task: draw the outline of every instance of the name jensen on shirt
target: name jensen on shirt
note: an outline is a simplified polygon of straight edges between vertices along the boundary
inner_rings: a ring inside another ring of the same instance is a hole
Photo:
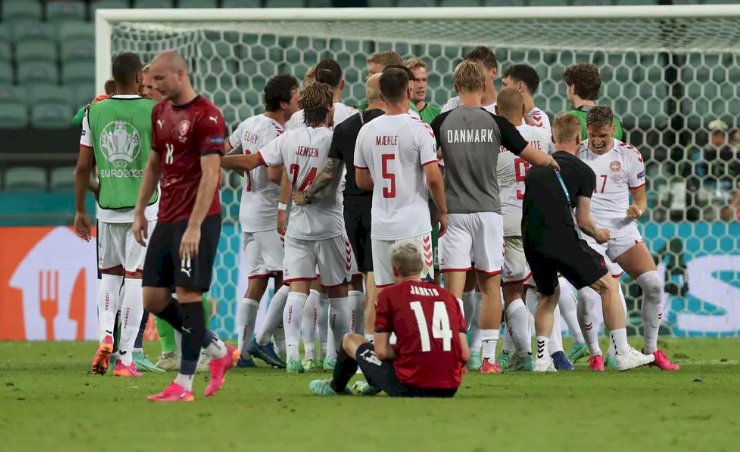
[[[397,146],[398,144],[398,136],[376,136],[375,138],[375,142],[377,146]]]
[[[410,294],[413,295],[429,297],[435,296],[439,296],[439,292],[434,288],[428,288],[411,285],[410,288]]]
[[[319,155],[319,149],[314,147],[300,146],[299,145],[296,151],[296,155],[308,157],[318,157]]]
[[[447,131],[447,142],[450,143],[482,143],[480,142],[489,143],[498,142],[498,138],[496,137],[494,129],[468,129],[462,130],[452,129]]]

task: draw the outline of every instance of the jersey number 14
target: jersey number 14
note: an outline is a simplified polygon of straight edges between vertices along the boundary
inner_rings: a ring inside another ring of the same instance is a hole
[[[441,301],[435,301],[431,326],[432,337],[436,339],[442,339],[442,347],[443,351],[451,351],[452,333],[445,303]],[[414,312],[417,321],[421,343],[421,352],[427,352],[431,351],[431,343],[425,315],[420,301],[415,301],[410,303],[410,307]]]
[[[289,168],[292,178],[292,187],[298,191],[304,191],[314,180],[317,175],[317,167],[311,167],[305,179],[299,188],[297,187],[298,179],[300,172],[300,167],[298,164],[292,163]]]

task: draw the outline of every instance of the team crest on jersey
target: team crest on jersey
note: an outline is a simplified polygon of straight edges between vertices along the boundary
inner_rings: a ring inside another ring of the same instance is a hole
[[[134,126],[127,122],[122,120],[114,120],[106,125],[103,129],[100,136],[100,145],[108,161],[115,167],[124,167],[133,162],[139,154],[141,141],[138,130]]]
[[[614,172],[619,172],[621,169],[621,163],[618,161],[612,161],[609,166],[611,171]]]
[[[190,129],[190,122],[187,120],[183,120],[179,123],[178,127],[178,131],[180,136],[180,141],[184,143],[187,139],[186,135]]]

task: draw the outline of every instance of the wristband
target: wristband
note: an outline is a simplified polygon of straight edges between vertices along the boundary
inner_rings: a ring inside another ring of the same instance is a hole
[[[287,210],[287,206],[288,207],[286,203],[279,202],[278,206],[278,210],[283,210],[283,211]]]

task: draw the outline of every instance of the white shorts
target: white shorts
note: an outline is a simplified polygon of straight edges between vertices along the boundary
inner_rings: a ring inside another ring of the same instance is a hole
[[[284,276],[284,282],[311,281],[315,279],[318,271],[320,281],[323,286],[328,287],[343,285],[349,283],[351,276],[353,253],[350,243],[346,236],[342,235],[334,238],[316,241],[312,240],[303,240],[285,237]]]
[[[410,241],[416,243],[422,255],[424,263],[421,276],[424,279],[431,281],[434,277],[434,262],[431,237],[431,233],[426,233],[421,235],[397,240],[387,240],[371,239],[372,247],[373,269],[376,287],[380,288],[392,285],[395,282],[393,277],[391,263],[390,248],[394,243],[402,241]]]
[[[283,272],[284,249],[282,240],[276,229],[256,232],[243,232],[243,251],[246,259],[247,273],[249,279],[269,278],[274,273]]]
[[[97,243],[98,251],[98,267],[102,270],[110,269],[115,267],[122,266],[126,272],[134,272],[143,270],[144,261],[146,254],[146,247],[139,244],[135,239],[133,235],[132,228],[133,223],[106,223],[99,220],[97,233],[98,235]],[[148,237],[151,237],[157,223],[156,220],[148,221]]]
[[[606,258],[608,268],[612,275],[620,275],[624,272],[619,265],[615,263],[616,259],[637,244],[644,242],[644,240],[640,233],[636,224],[633,222],[622,228],[610,231],[610,238],[608,242],[604,244],[599,244],[592,238],[588,236],[584,236],[584,238],[591,248],[598,252]]]
[[[504,261],[504,249],[503,222],[500,214],[493,212],[482,212],[466,214],[448,214],[448,226],[446,234],[439,239],[440,269],[441,273],[453,271],[465,272],[471,269],[473,261],[477,271],[491,275],[500,274]]]
[[[525,282],[530,276],[531,272],[527,263],[523,248],[523,242],[521,237],[504,237],[504,261],[502,275],[502,284],[520,284]]]

